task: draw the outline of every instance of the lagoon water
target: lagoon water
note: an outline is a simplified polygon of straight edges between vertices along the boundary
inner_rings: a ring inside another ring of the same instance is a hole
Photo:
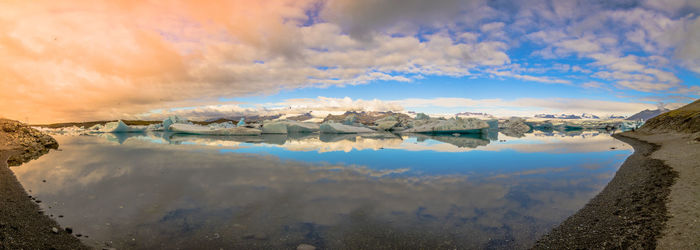
[[[494,133],[487,137],[373,134],[369,135],[268,135],[252,137],[195,136],[159,133],[139,134],[105,134],[85,136],[53,136],[60,142],[60,149],[12,170],[29,193],[43,201],[40,206],[63,226],[72,228],[89,246],[125,249],[293,249],[303,243],[323,249],[398,249],[413,248],[436,249],[527,249],[542,235],[582,207],[608,183],[632,149],[604,132],[579,131],[570,133],[533,132],[519,138]]]

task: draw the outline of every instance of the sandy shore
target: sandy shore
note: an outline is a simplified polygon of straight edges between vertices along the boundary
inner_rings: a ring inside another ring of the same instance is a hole
[[[533,248],[538,249],[652,249],[662,245],[664,239],[660,239],[670,214],[666,206],[672,186],[677,179],[678,173],[663,161],[652,157],[653,153],[667,151],[667,144],[654,144],[630,137],[629,132],[614,137],[633,146],[635,151],[620,167],[615,176],[603,190],[580,210],[539,240]],[[679,249],[673,247],[667,249]]]

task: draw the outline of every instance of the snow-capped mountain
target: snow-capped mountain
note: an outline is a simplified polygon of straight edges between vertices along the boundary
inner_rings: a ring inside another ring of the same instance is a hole
[[[455,114],[456,117],[469,118],[467,117],[480,118],[493,118],[493,115],[487,114],[489,113],[475,112],[462,112]]]
[[[536,118],[540,118],[561,119],[600,119],[600,117],[592,114],[584,113],[580,115],[568,114],[539,114],[535,115]]]

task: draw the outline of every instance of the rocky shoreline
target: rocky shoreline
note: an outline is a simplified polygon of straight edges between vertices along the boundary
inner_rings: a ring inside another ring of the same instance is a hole
[[[539,239],[533,249],[654,249],[669,217],[666,203],[668,199],[671,187],[678,176],[677,172],[660,160],[651,158],[651,154],[660,148],[660,146],[633,138],[623,134],[619,134],[614,137],[633,146],[635,152],[624,162],[608,185],[602,191],[580,210],[546,235]]]
[[[37,158],[46,153],[51,149],[58,149],[58,143],[51,137],[16,121],[0,119],[0,198],[0,245],[0,249],[89,249],[77,238],[64,229],[42,211],[36,201],[32,200],[9,168]]]

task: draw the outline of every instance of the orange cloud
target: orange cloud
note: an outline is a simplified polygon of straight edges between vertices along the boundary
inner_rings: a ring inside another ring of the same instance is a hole
[[[241,85],[246,83],[209,67],[237,61],[251,62],[266,52],[291,54],[293,44],[284,38],[294,32],[295,20],[305,19],[304,10],[310,1],[227,1],[195,2],[125,1],[121,2],[83,1],[46,1],[42,2],[18,1],[0,9],[0,64],[0,115],[17,119],[30,117],[30,122],[38,122],[103,119],[127,116],[170,103],[185,105],[194,103],[201,104],[211,100],[218,94],[234,94],[247,93],[256,90]],[[215,80],[226,82],[223,86]]]

